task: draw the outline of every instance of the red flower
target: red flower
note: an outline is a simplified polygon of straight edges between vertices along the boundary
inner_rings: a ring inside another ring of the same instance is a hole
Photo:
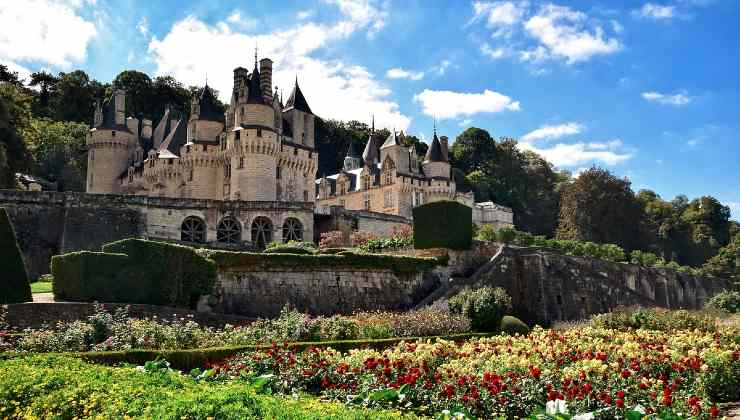
[[[444,396],[448,398],[454,395],[454,385],[449,384],[445,384],[442,390],[443,397]]]
[[[631,372],[628,370],[626,369],[621,372],[621,377],[625,379],[629,378],[631,376]]]
[[[541,374],[541,370],[539,367],[535,366],[534,366],[530,368],[530,373],[535,379],[539,379]]]
[[[625,392],[621,390],[617,392],[617,398],[622,399],[625,397]]]
[[[615,402],[617,408],[624,408],[624,401],[621,399],[617,399]]]
[[[712,418],[714,418],[718,417],[719,413],[719,410],[716,405],[713,405],[710,409],[709,411]]]

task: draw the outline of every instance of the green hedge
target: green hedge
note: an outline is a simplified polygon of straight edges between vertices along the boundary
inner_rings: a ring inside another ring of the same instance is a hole
[[[29,280],[22,254],[18,246],[14,229],[5,208],[0,207],[0,304],[32,301],[32,297]]]
[[[413,232],[414,248],[419,249],[435,248],[468,249],[472,246],[472,208],[454,201],[438,201],[413,208]]]
[[[199,297],[212,292],[216,277],[215,263],[198,255],[194,249],[181,245],[137,239],[127,239],[104,245],[102,253],[84,251],[52,257],[52,273],[54,277],[54,293],[57,298],[76,301],[124,302],[194,308]]]
[[[504,333],[511,335],[519,334],[524,335],[528,334],[530,330],[528,326],[522,321],[520,319],[513,316],[505,315],[501,321],[500,330]]]
[[[343,251],[338,254],[303,255],[295,254],[281,254],[277,253],[271,254],[223,251],[217,250],[198,250],[200,254],[212,260],[219,266],[261,266],[268,265],[272,267],[283,266],[307,268],[332,267],[345,267],[373,269],[384,268],[389,269],[396,273],[404,273],[430,270],[439,265],[447,264],[447,258],[432,258],[373,254],[361,254]]]
[[[141,290],[138,285],[130,283],[129,278],[125,273],[130,259],[127,255],[84,251],[52,256],[51,269],[54,278],[53,291],[55,298],[59,300],[86,301],[98,300],[105,302],[116,302],[121,295],[128,295],[133,291]]]

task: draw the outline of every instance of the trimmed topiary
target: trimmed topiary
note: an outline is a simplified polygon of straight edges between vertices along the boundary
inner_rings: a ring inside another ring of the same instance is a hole
[[[454,201],[438,201],[413,208],[413,241],[415,249],[439,248],[462,249],[469,249],[472,244],[472,208]]]
[[[0,207],[0,304],[11,303],[26,302],[32,300],[31,290],[28,276],[22,254],[17,243],[14,229],[5,208]]]
[[[505,333],[511,335],[519,334],[520,335],[524,335],[528,334],[530,329],[524,322],[517,318],[513,316],[506,315],[501,319],[500,330]]]
[[[52,288],[56,300],[80,301],[123,302],[124,297],[132,298],[131,303],[144,303],[142,297],[133,296],[132,294],[147,291],[135,282],[134,278],[128,276],[126,270],[129,264],[129,257],[124,254],[114,254],[98,252],[81,251],[51,257],[51,269],[54,280]]]

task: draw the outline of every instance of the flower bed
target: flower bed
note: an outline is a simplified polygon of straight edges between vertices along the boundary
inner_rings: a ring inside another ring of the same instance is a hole
[[[233,379],[252,381],[258,378],[276,392],[288,394],[304,391],[357,406],[402,408],[430,415],[446,410],[484,418],[502,416],[508,418],[528,416],[549,405],[550,410],[608,418],[621,417],[636,409],[646,414],[698,418],[717,416],[716,402],[740,400],[740,346],[735,332],[663,331],[632,330],[624,331],[587,327],[559,332],[536,328],[529,335],[516,337],[501,336],[468,340],[458,344],[448,341],[403,343],[384,351],[364,349],[342,353],[332,349],[311,348],[301,353],[276,346],[265,351],[248,353],[229,359],[214,367],[216,380],[228,381]]]
[[[416,417],[387,411],[358,408],[348,409],[340,404],[323,402],[310,398],[282,398],[258,394],[252,386],[243,383],[221,384],[207,383],[189,376],[159,368],[154,363],[154,368],[138,369],[132,367],[114,368],[91,365],[75,358],[54,356],[33,356],[31,357],[0,361],[0,418],[52,418],[61,419],[84,418],[199,419],[305,419],[320,420],[408,419]]]

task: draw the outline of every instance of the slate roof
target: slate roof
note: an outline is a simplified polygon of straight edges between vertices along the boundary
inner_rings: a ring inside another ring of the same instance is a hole
[[[313,114],[296,80],[293,90],[286,104],[286,109],[292,108],[309,114]]]
[[[366,145],[362,155],[363,160],[367,166],[373,166],[379,162],[379,150],[376,142],[373,135],[371,134]]]
[[[442,151],[442,147],[435,131],[432,142],[429,148],[425,157],[425,161],[434,162],[447,162]]]
[[[216,99],[213,94],[212,90],[207,84],[202,90],[199,99],[199,119],[203,120],[219,122],[224,118],[216,103]]]
[[[183,119],[176,121],[174,126],[168,136],[160,146],[158,150],[159,154],[159,158],[179,158],[180,148],[187,142],[187,122]]]
[[[383,144],[381,148],[383,148],[397,145],[401,145],[401,136],[396,133],[394,129],[389,136],[387,138]]]
[[[170,124],[171,124],[170,111],[169,107],[166,107],[164,114],[155,128],[153,132],[152,139],[152,147],[158,150],[162,143],[169,134],[171,129]]]
[[[360,158],[361,156],[357,150],[357,149],[353,141],[350,140],[346,157],[356,158]]]
[[[101,129],[106,129],[131,132],[125,124],[117,124],[115,120],[115,101],[111,98],[103,107],[103,119],[100,125],[94,128]]]
[[[255,66],[249,81],[247,103],[250,104],[261,104],[265,105],[264,99],[260,84],[260,75],[258,67],[255,61]]]

